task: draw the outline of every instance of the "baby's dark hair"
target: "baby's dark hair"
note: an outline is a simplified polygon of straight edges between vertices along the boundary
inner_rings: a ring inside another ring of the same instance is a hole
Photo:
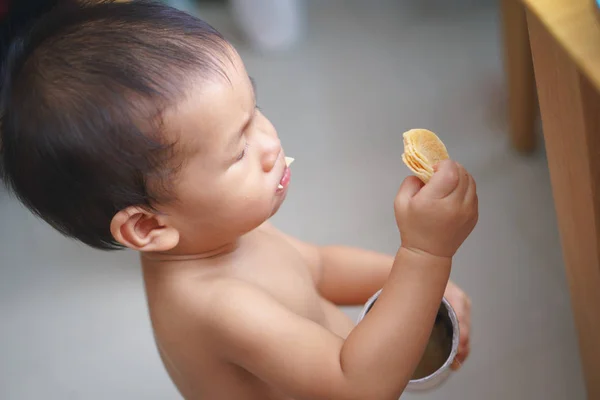
[[[167,140],[162,123],[164,112],[184,98],[193,79],[225,78],[223,64],[231,55],[231,49],[223,37],[208,24],[185,13],[161,4],[147,1],[118,3],[105,1],[83,4],[64,4],[41,17],[24,35],[13,40],[5,59],[0,100],[0,170],[6,184],[29,209],[62,233],[95,248],[108,250],[122,248],[111,235],[110,222],[118,211],[130,206],[140,206],[151,210],[159,202],[172,200],[169,184],[177,170],[176,139]]]

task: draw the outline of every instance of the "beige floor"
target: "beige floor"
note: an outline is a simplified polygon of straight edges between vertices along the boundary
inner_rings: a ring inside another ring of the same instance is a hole
[[[289,199],[275,219],[277,225],[309,241],[355,245],[391,253],[399,246],[391,205],[400,181],[409,173],[400,161],[402,130],[421,126],[437,131],[447,144],[450,154],[472,171],[479,185],[481,222],[457,255],[453,276],[473,297],[473,354],[464,367],[439,390],[423,395],[406,395],[406,399],[484,400],[581,399],[585,397],[544,152],[528,157],[517,156],[508,148],[503,109],[504,95],[496,0],[451,2],[421,0],[418,6],[400,1],[346,2],[309,2],[307,39],[290,53],[260,56],[241,46],[249,71],[259,83],[259,103],[278,128],[288,154],[297,157]],[[0,400],[67,399],[179,399],[159,362],[149,328],[136,256],[130,253],[107,254],[91,250],[60,237],[0,191]],[[233,30],[227,13],[219,4],[203,6],[202,15],[229,35]],[[347,312],[355,318],[358,310],[350,307]]]

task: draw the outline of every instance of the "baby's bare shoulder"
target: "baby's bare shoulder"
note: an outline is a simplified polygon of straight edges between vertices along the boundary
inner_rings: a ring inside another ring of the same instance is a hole
[[[216,316],[221,320],[226,318],[241,306],[250,307],[260,298],[262,302],[269,298],[268,294],[258,286],[234,276],[224,275],[187,279],[171,284],[168,290],[171,293],[162,299],[171,298],[170,313],[174,307],[180,310],[180,314],[185,315],[187,320],[194,323],[199,328],[214,325]],[[189,316],[194,316],[190,320]]]
[[[258,287],[235,277],[226,276],[212,277],[176,279],[172,278],[160,285],[149,285],[147,292],[148,301],[154,327],[159,336],[171,336],[175,331],[184,332],[197,338],[202,338],[202,345],[207,345],[206,341],[214,339],[224,331],[235,329],[239,325],[241,315],[248,316],[260,307],[257,302],[264,302],[268,296],[262,293]]]
[[[165,322],[170,319],[171,323],[160,324],[169,330],[166,334],[171,335],[176,330],[196,339],[192,342],[185,344],[191,348],[201,346],[214,354],[227,355],[234,349],[245,348],[260,349],[264,344],[260,338],[264,331],[267,316],[281,314],[286,315],[290,312],[285,308],[270,294],[258,286],[240,279],[229,277],[220,277],[215,279],[204,279],[200,282],[188,282],[185,289],[180,288],[178,296],[177,306],[172,305],[163,308],[161,313]],[[285,319],[280,319],[282,324]]]

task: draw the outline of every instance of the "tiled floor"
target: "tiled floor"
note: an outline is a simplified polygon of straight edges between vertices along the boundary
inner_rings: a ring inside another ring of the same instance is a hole
[[[343,2],[309,2],[306,40],[291,52],[258,56],[241,44],[240,52],[259,85],[259,103],[277,127],[288,154],[295,156],[293,184],[287,202],[275,218],[276,224],[299,237],[320,243],[343,243],[393,253],[399,243],[391,206],[395,192],[408,171],[401,163],[401,132],[412,127],[426,127],[440,133],[452,156],[471,170],[479,185],[481,222],[457,256],[452,278],[472,295],[473,303],[473,346],[471,359],[440,390],[421,395],[406,395],[406,399],[484,400],[581,399],[585,397],[544,152],[525,158],[509,150],[503,111],[504,96],[496,1],[463,1],[451,7],[440,1],[405,1]],[[109,254],[93,251],[63,238],[29,214],[0,189],[0,398],[8,400],[59,399],[179,399],[161,366],[152,342],[136,256],[131,253]],[[233,38],[232,22],[222,5],[212,3],[201,8],[201,15]],[[358,309],[348,308],[347,312],[356,318]]]

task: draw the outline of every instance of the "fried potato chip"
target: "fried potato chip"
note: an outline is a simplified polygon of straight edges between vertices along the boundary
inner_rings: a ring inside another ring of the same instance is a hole
[[[415,175],[424,182],[427,182],[432,174],[427,171],[412,164],[410,159],[406,157],[406,154],[402,154],[402,159],[403,161],[409,168],[413,173]]]
[[[425,183],[427,183],[433,174],[433,166],[441,161],[449,158],[446,147],[436,134],[426,129],[412,129],[403,133],[404,151],[402,155],[402,160],[415,175]]]
[[[427,174],[429,171],[419,164],[414,161],[414,159],[405,153],[403,154],[402,155],[402,159],[405,164],[409,166],[409,168],[414,171],[412,172],[417,172],[423,174]]]
[[[433,168],[429,164],[427,160],[421,155],[415,151],[415,146],[411,144],[405,145],[405,151],[406,155],[411,161],[412,165],[416,165],[421,169],[430,173],[433,174]]]

